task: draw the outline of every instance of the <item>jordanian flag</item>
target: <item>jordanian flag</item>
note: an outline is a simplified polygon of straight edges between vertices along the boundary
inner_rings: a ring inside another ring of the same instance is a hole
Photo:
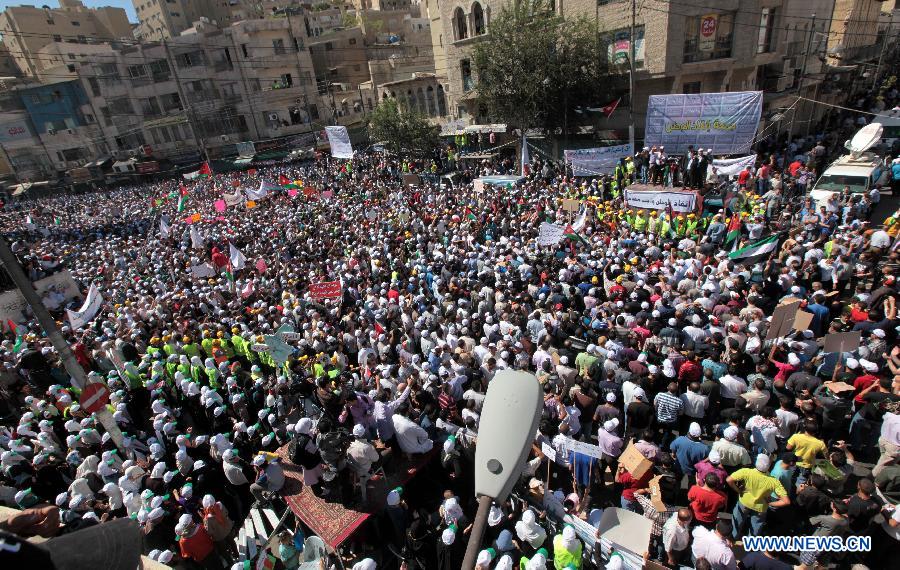
[[[740,237],[741,229],[741,219],[739,213],[733,213],[728,225],[725,240],[726,245],[734,242],[736,248],[738,238]]]
[[[729,253],[728,258],[738,262],[749,263],[754,263],[768,257],[772,253],[777,249],[782,234],[773,234]]]
[[[571,224],[568,224],[564,230],[564,234],[566,238],[575,242],[579,241],[589,246],[588,241],[576,232],[573,228]]]

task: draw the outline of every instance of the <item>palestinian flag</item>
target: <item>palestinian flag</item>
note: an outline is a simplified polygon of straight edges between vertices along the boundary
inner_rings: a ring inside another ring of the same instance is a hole
[[[743,248],[737,249],[728,254],[728,258],[735,261],[743,263],[754,263],[766,258],[776,250],[782,235],[781,233],[771,235],[744,246]]]
[[[741,219],[739,213],[735,212],[732,215],[727,228],[725,240],[725,245],[729,244],[733,242],[737,247],[737,242],[741,232]]]
[[[15,343],[13,349],[14,354],[18,354],[22,350],[25,348],[24,339],[22,335],[17,335]]]
[[[288,186],[293,184],[293,183],[290,179],[283,175],[279,175],[279,185],[284,186]]]
[[[588,246],[590,245],[588,241],[583,237],[578,234],[573,228],[571,224],[569,224],[564,228],[564,233],[565,237],[574,242],[578,242],[579,241]]]
[[[177,206],[177,210],[178,212],[182,212],[185,210],[188,197],[186,194],[180,196],[178,202]]]
[[[468,219],[472,221],[476,221],[476,217],[472,211],[471,208],[467,207],[465,209],[465,214]]]
[[[213,173],[210,166],[208,162],[204,162],[201,167],[198,173],[200,177],[212,177]]]

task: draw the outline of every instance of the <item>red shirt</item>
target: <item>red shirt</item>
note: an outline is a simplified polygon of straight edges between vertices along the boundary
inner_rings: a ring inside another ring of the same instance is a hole
[[[652,478],[653,474],[652,470],[646,473],[641,479],[634,479],[630,473],[626,471],[619,475],[619,481],[623,486],[622,497],[629,501],[635,501],[635,491],[646,488],[648,488],[650,479]]]
[[[183,537],[178,540],[182,558],[190,558],[197,562],[201,562],[206,559],[213,549],[213,541],[203,526],[197,526],[194,534],[188,537]]]
[[[678,378],[680,382],[686,384],[695,381],[700,381],[702,374],[702,367],[697,363],[687,359],[681,366],[678,371]]]
[[[802,165],[803,164],[799,161],[793,161],[789,166],[789,171],[791,176],[796,177],[798,171]]]
[[[774,362],[774,366],[778,369],[778,373],[775,375],[774,380],[780,380],[784,381],[794,372],[800,368],[788,363]]]
[[[873,384],[879,381],[879,377],[867,374],[854,379],[853,385],[856,395],[853,400],[860,406],[866,403],[860,395],[861,392]]]
[[[851,310],[850,318],[854,323],[863,322],[868,320],[868,312],[859,310],[855,306]]]
[[[688,493],[689,505],[696,519],[701,522],[712,523],[716,521],[718,517],[718,513],[726,507],[727,499],[725,494],[720,491],[705,489],[697,485],[693,485]]]
[[[750,171],[745,169],[740,172],[738,176],[738,181],[741,186],[746,185],[747,182],[750,176]]]

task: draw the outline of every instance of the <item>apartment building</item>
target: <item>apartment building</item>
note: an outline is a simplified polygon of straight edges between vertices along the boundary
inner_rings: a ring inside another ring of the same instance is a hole
[[[36,53],[50,43],[95,43],[133,37],[132,25],[128,20],[124,9],[111,7],[95,8],[86,8],[80,0],[60,0],[60,8],[28,6],[10,6],[0,13],[0,29],[4,30],[3,43],[19,69],[26,75],[36,76],[46,63]]]
[[[136,35],[146,41],[157,41],[176,37],[191,29],[194,23],[202,19],[217,26],[225,27],[239,21],[264,17],[263,7],[260,3],[247,0],[132,0],[140,23]]]

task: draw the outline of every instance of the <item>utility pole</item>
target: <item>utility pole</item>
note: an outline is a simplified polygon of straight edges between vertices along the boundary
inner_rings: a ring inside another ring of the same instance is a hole
[[[888,27],[882,39],[881,53],[880,53],[875,72],[873,76],[872,87],[874,91],[880,71],[887,46],[890,41],[892,35],[893,15],[893,9],[890,14]]]
[[[635,35],[636,21],[636,0],[631,0],[631,19],[629,48],[630,52],[629,57],[630,70],[629,77],[629,142],[631,146],[631,153],[635,152],[635,136],[634,105],[635,99],[634,95],[635,83],[634,77],[635,73],[636,41]]]
[[[815,29],[816,15],[814,12],[811,16],[811,23],[808,34],[807,40],[807,44],[802,65],[800,79],[798,85],[797,92],[798,98],[802,98],[802,90],[807,70],[807,65],[809,58],[811,49],[812,39],[815,34]],[[792,115],[791,131],[788,135],[792,135],[793,119]],[[796,110],[794,114],[796,116]]]
[[[206,144],[201,131],[197,127],[196,122],[196,118],[193,113],[192,106],[186,97],[178,74],[174,59],[172,57],[168,42],[164,38],[162,41],[168,63],[175,79],[176,86],[187,118],[195,138],[198,142],[201,152],[208,164],[210,160]]]
[[[239,74],[241,78],[245,93],[247,93],[247,98],[252,121],[257,141],[262,139],[257,121],[257,114],[254,107],[253,101],[254,95],[249,88],[245,73],[238,54],[238,46],[234,35],[232,32],[231,37],[235,55],[234,56],[234,61],[238,68]]]
[[[87,386],[87,378],[83,368],[77,361],[68,343],[63,337],[54,320],[45,306],[11,250],[5,238],[0,237],[0,261],[11,279],[21,293],[32,310],[37,320],[57,352],[67,372],[77,384],[83,387]],[[113,441],[124,455],[124,444],[122,434],[110,412],[105,407],[96,413],[96,417],[110,435]]]

